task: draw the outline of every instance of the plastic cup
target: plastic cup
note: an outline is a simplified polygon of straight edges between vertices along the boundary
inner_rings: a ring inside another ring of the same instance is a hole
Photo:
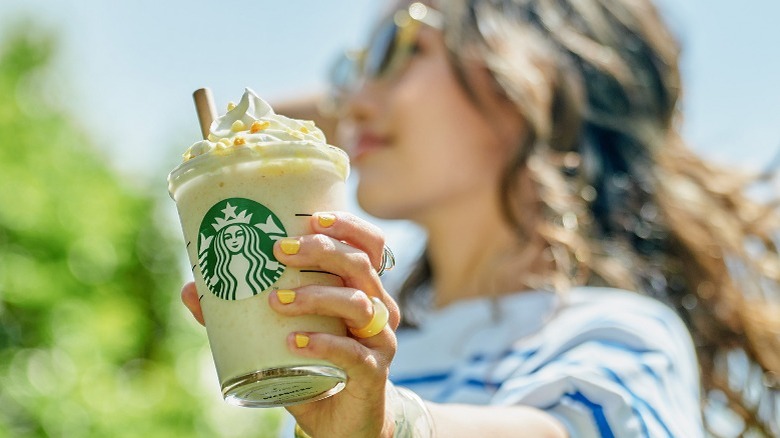
[[[274,242],[287,236],[295,236],[309,233],[309,220],[313,212],[345,209],[345,181],[349,171],[347,155],[337,148],[323,144],[279,142],[252,148],[235,148],[226,153],[212,153],[192,158],[174,169],[168,178],[170,196],[175,200],[202,309],[212,354],[224,398],[231,404],[249,407],[277,407],[313,401],[335,394],[345,386],[346,374],[331,363],[295,355],[288,348],[286,338],[293,331],[329,333],[345,336],[346,330],[342,320],[314,315],[288,317],[277,314],[268,306],[268,294],[277,289],[288,289],[310,284],[341,285],[341,278],[327,272],[287,267],[276,260],[271,249]]]

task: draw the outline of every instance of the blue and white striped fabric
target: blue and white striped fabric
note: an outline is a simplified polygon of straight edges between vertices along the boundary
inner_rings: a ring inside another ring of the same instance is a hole
[[[528,405],[543,409],[559,419],[568,429],[572,437],[678,437],[695,438],[704,436],[700,413],[698,366],[689,333],[674,311],[654,300],[621,290],[601,288],[581,288],[570,291],[563,302],[551,292],[526,292],[495,299],[481,299],[458,302],[444,309],[424,314],[420,329],[399,331],[399,349],[391,368],[391,381],[411,389],[432,402],[507,405]]]

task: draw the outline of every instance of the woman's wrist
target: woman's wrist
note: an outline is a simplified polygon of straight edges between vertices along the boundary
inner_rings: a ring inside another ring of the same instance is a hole
[[[425,402],[416,394],[408,389],[394,386],[389,380],[386,387],[386,408],[390,412],[389,418],[394,427],[393,438],[435,438],[433,418]],[[295,424],[295,438],[313,438]]]
[[[388,381],[386,389],[387,399],[387,408],[391,410],[395,428],[393,438],[431,438],[435,437],[435,433],[433,419],[427,406],[423,400],[411,390],[401,387],[397,387]]]

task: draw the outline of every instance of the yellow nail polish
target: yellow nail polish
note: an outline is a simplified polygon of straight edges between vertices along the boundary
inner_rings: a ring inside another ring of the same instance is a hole
[[[319,225],[326,228],[331,226],[335,223],[336,219],[335,215],[328,213],[318,214],[318,221]]]
[[[279,301],[284,304],[290,304],[295,300],[296,296],[296,292],[292,290],[281,289],[276,291],[276,294]]]
[[[300,242],[296,239],[291,238],[287,238],[280,241],[280,246],[282,250],[285,254],[292,255],[297,254],[300,248]]]
[[[300,348],[304,348],[308,346],[309,342],[309,338],[307,335],[301,334],[296,334],[295,337],[295,342],[297,347]]]

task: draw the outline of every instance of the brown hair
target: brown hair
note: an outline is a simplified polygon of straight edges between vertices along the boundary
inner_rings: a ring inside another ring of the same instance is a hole
[[[444,31],[456,75],[467,86],[469,79],[463,66],[477,58],[490,72],[504,97],[514,102],[530,131],[503,175],[501,190],[504,214],[531,253],[543,255],[550,263],[532,265],[526,255],[524,275],[515,277],[520,288],[549,288],[561,291],[575,285],[606,285],[639,292],[662,300],[678,312],[692,333],[701,365],[704,406],[723,403],[744,420],[744,431],[780,434],[775,416],[780,392],[780,257],[776,241],[780,218],[774,205],[749,198],[745,192],[758,180],[708,163],[687,149],[676,127],[681,86],[678,45],[649,0],[448,0],[440,6],[446,17]],[[425,252],[401,289],[399,301],[407,316],[413,315],[415,300],[432,274]],[[519,190],[520,182],[534,184],[535,190]],[[743,360],[741,373],[729,365]]]

